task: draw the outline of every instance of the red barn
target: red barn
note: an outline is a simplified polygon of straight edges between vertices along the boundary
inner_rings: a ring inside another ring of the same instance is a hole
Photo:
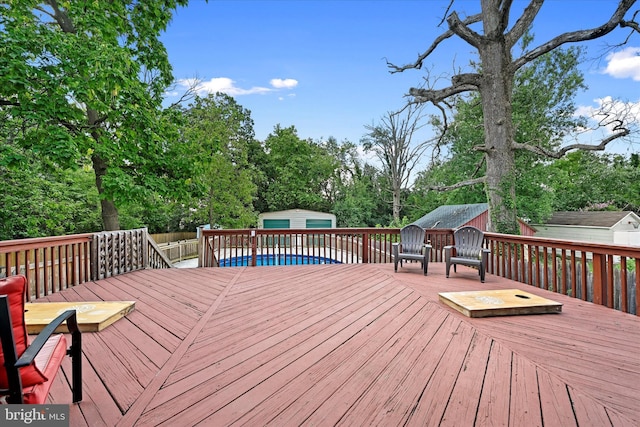
[[[488,203],[479,203],[475,204],[451,205],[444,205],[437,208],[414,222],[412,222],[426,229],[456,229],[463,226],[473,226],[483,231],[487,231],[489,222]],[[536,230],[525,222],[519,219],[520,229],[520,234],[526,236],[533,236]]]

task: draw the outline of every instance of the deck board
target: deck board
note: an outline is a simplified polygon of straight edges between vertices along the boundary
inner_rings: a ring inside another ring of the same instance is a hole
[[[443,264],[433,263],[426,278],[419,269],[404,268],[395,273],[391,264],[180,269],[139,271],[84,284],[46,297],[48,301],[135,300],[137,309],[100,332],[83,334],[84,401],[71,407],[71,426],[225,425],[377,425],[394,426],[537,425],[624,426],[640,424],[640,357],[640,318],[491,275],[481,285],[476,271],[462,266],[447,280]],[[563,303],[563,313],[489,318],[469,318],[438,301],[438,292],[517,288]],[[66,360],[51,389],[50,403],[70,402],[70,362]]]

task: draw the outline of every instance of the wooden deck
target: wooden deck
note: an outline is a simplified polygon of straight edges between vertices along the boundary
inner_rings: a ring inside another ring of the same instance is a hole
[[[446,280],[443,264],[431,263],[428,277],[423,276],[417,263],[394,274],[392,264],[179,269],[138,271],[82,285],[48,297],[52,301],[136,300],[135,311],[100,332],[83,334],[84,401],[71,406],[71,426],[156,426],[298,425],[465,426],[640,426],[640,318],[490,275],[482,285],[475,270],[461,267]],[[438,292],[517,288],[564,303],[563,313],[470,319],[438,301]],[[70,363],[67,359],[63,373],[57,375],[50,397],[50,403],[70,403]]]

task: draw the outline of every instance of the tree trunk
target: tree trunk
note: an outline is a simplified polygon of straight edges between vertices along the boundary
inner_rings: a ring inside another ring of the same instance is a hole
[[[486,188],[489,207],[489,231],[511,234],[519,234],[515,198],[515,151],[512,144],[514,136],[511,101],[514,72],[511,68],[511,54],[503,38],[501,31],[494,31],[495,39],[487,40],[479,49],[482,63],[480,93],[482,100],[484,119],[484,131],[486,167]],[[485,34],[491,34],[492,28],[485,28]],[[485,26],[491,26],[491,22],[485,21]]]
[[[399,223],[400,219],[401,202],[400,197],[401,199],[401,190],[398,188],[394,188],[392,194],[392,206],[393,218],[394,222]],[[395,185],[392,186],[396,187]]]
[[[120,228],[118,212],[114,202],[103,197],[104,190],[103,187],[103,177],[105,176],[107,169],[107,163],[98,155],[94,154],[92,157],[93,166],[96,179],[96,185],[101,201],[101,213],[104,230],[107,231],[119,230]]]

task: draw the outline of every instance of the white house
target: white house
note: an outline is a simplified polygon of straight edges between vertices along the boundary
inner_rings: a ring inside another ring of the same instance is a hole
[[[336,228],[336,216],[332,214],[301,209],[290,209],[281,211],[260,213],[258,217],[258,228],[271,229],[304,229],[327,228]]]
[[[544,224],[535,224],[536,231],[535,236],[561,239],[566,240],[627,245],[632,246],[640,246],[640,217],[632,211],[573,211],[571,212],[557,212]]]

